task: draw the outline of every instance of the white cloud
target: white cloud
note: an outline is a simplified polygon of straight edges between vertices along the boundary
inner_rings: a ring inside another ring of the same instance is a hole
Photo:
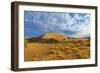
[[[73,37],[87,37],[85,36],[90,35],[90,14],[82,13],[73,13],[72,12],[73,16],[69,13],[56,13],[42,12],[43,13],[39,12],[30,12],[27,14],[29,15],[27,16],[32,18],[32,21],[31,26],[32,24],[34,29],[34,26],[37,26],[37,29],[44,31],[44,33],[47,32],[55,32],[59,33],[69,35]],[[69,32],[76,32],[72,34],[69,34]],[[68,32],[68,34],[66,33]],[[28,19],[27,20],[28,22]],[[30,23],[30,20],[29,21]]]

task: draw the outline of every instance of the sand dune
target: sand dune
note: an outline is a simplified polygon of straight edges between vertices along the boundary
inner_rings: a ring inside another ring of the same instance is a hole
[[[25,39],[24,44],[25,42],[24,60],[27,61],[37,61],[52,60],[62,60],[67,59],[65,60],[76,59],[85,59],[90,58],[90,39],[88,38],[73,38],[59,34],[53,33],[49,33],[45,34],[39,37],[35,38]]]

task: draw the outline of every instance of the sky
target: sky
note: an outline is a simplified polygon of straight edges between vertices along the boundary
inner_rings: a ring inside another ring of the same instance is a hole
[[[48,12],[44,11],[46,12],[42,11],[24,11],[24,37],[27,38],[37,37],[47,33],[56,33],[72,37],[76,38],[80,38],[89,37],[90,35],[90,16],[92,16],[88,13],[80,13],[66,12],[68,11],[64,12]]]

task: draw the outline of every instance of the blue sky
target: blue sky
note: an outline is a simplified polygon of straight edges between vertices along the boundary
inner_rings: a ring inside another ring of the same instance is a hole
[[[65,35],[78,38],[87,37],[91,36],[90,35],[90,16],[92,16],[88,13],[80,13],[64,12],[48,12],[32,11],[24,11],[24,34],[25,38],[37,37],[38,36],[42,35],[46,33],[51,33],[49,32],[58,33],[64,35]]]

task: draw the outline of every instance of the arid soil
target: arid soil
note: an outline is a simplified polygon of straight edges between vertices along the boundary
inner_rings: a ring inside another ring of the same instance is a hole
[[[45,35],[41,37],[38,38],[38,40],[31,39],[27,39],[27,41],[25,38],[24,45],[25,43],[24,56],[24,61],[39,61],[54,60],[64,60],[79,59],[85,59],[90,58],[90,42],[89,38],[78,38],[80,39],[76,38],[72,38],[66,37],[67,38],[57,35],[56,33],[56,38],[54,37],[48,37],[51,36],[55,36],[55,34],[51,35],[50,33],[49,35]],[[57,38],[59,36],[60,40]],[[62,39],[60,38],[62,37]]]

